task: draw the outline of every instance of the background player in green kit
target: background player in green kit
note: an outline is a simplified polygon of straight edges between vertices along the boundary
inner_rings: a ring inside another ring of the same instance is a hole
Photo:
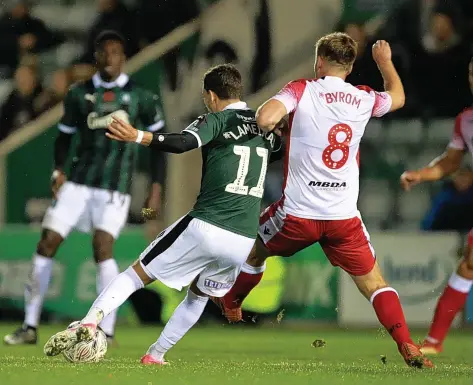
[[[90,81],[72,86],[64,101],[64,114],[58,126],[59,132],[56,140],[54,157],[55,167],[52,178],[52,184],[55,201],[44,216],[42,235],[33,258],[32,272],[25,291],[25,318],[24,325],[4,338],[6,344],[31,344],[37,342],[37,330],[43,301],[51,276],[53,258],[58,248],[74,227],[86,232],[93,230],[93,250],[97,268],[97,289],[99,294],[120,272],[113,256],[113,244],[127,220],[130,202],[130,188],[138,147],[132,143],[122,143],[106,139],[105,132],[113,114],[132,124],[140,123],[150,131],[158,131],[164,127],[164,121],[155,96],[137,87],[122,70],[125,60],[123,37],[112,31],[106,31],[97,37],[95,52],[98,71]],[[151,155],[151,189],[147,205],[155,210],[159,207],[164,154],[154,148]],[[78,135],[78,144],[67,182],[64,167],[70,151],[73,134]],[[115,313],[111,313],[100,325],[109,338],[114,334]]]
[[[180,290],[190,284],[185,298],[176,309],[158,339],[141,359],[142,364],[165,364],[164,356],[199,319],[206,305],[209,296],[222,297],[230,290],[253,246],[257,232],[263,187],[269,158],[273,150],[281,146],[279,137],[272,133],[266,134],[256,126],[255,112],[240,100],[242,88],[240,72],[232,65],[222,65],[210,69],[205,75],[203,83],[203,96],[206,106],[212,113],[200,117],[179,134],[163,134],[138,131],[122,120],[115,120],[110,127],[109,138],[129,142],[136,142],[168,152],[179,153],[202,147],[203,164],[201,188],[194,208],[162,233],[145,249],[136,263],[114,279],[95,301],[87,315],[76,329],[68,329],[52,336],[45,346],[45,354],[56,355],[75,344],[79,340],[86,340],[95,335],[95,329],[102,319],[117,308],[134,292],[157,279],[169,287]]]

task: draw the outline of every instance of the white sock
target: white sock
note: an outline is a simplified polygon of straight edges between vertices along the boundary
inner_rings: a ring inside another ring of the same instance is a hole
[[[448,284],[451,288],[459,292],[464,293],[469,293],[471,289],[473,284],[473,280],[469,280],[463,277],[462,277],[455,272],[453,272],[449,279]]]
[[[113,279],[119,275],[119,268],[114,258],[98,263],[97,268],[97,293],[100,294]],[[116,319],[116,315],[117,313],[116,310],[111,312],[108,316],[104,318],[100,324],[100,326],[107,336],[114,336],[114,330]]]
[[[82,321],[82,323],[93,324],[98,325],[104,317],[108,316],[111,312],[115,310],[125,302],[131,294],[144,287],[144,285],[141,279],[131,266],[130,267],[113,279],[97,298],[86,316]]]
[[[35,253],[33,256],[33,262],[32,271],[25,286],[25,316],[24,325],[35,327],[38,326],[42,308],[43,301],[48,289],[52,271],[53,263],[53,259],[45,257]]]
[[[146,354],[151,354],[156,360],[163,360],[164,354],[178,342],[195,324],[198,321],[202,314],[208,301],[208,297],[202,297],[197,295],[190,290],[188,290],[185,298],[178,306],[165,326],[156,343],[150,346]]]
[[[264,262],[262,266],[256,267],[252,266],[245,262],[242,266],[241,271],[252,275],[256,275],[264,272],[266,268],[266,262]]]

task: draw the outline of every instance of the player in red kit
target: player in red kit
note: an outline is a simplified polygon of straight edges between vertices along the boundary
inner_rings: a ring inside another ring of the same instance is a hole
[[[213,300],[222,308],[229,321],[241,320],[241,302],[261,279],[265,266],[265,259],[272,255],[288,257],[318,241],[332,265],[340,267],[350,274],[360,291],[372,304],[380,322],[389,331],[406,363],[414,367],[433,367],[432,363],[423,355],[411,339],[397,292],[387,285],[378,266],[368,233],[357,208],[359,188],[359,166],[358,161],[359,145],[370,117],[380,117],[387,113],[403,107],[405,98],[402,83],[392,62],[390,45],[384,41],[378,41],[373,47],[373,56],[383,77],[386,91],[377,92],[366,86],[355,87],[344,81],[352,69],[357,51],[356,42],[344,33],[334,33],[323,37],[316,43],[315,79],[304,79],[290,82],[276,95],[261,106],[257,112],[257,123],[265,132],[279,129],[282,119],[289,114],[289,127],[284,133],[287,139],[284,175],[283,197],[265,210],[260,218],[259,237],[234,286],[224,298]]]
[[[473,228],[469,234],[464,256],[457,269],[451,276],[447,286],[438,301],[431,327],[421,349],[426,354],[439,354],[442,350],[443,342],[455,317],[463,308],[473,284]],[[401,177],[401,184],[405,190],[409,191],[414,185],[423,182],[437,181],[455,172],[460,168],[464,154],[468,150],[473,156],[473,108],[468,108],[456,117],[452,138],[445,152],[434,160],[427,166],[419,170],[404,172]],[[470,87],[473,93],[473,57],[469,65],[469,79]]]

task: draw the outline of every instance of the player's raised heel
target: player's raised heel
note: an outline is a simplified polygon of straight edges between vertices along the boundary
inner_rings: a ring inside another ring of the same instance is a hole
[[[44,346],[44,353],[48,356],[56,356],[64,351],[69,349],[74,346],[77,342],[76,330],[68,329],[55,334],[48,340]]]
[[[425,355],[437,355],[441,353],[443,349],[441,344],[439,343],[432,343],[426,340],[422,344],[420,348],[420,351]]]
[[[36,344],[38,339],[37,333],[36,329],[30,327],[26,327],[22,326],[12,333],[9,334],[4,337],[4,344],[9,345],[27,345]]]
[[[232,308],[232,309],[226,307],[222,298],[216,297],[210,297],[211,301],[215,303],[222,311],[222,313],[227,319],[230,323],[237,323],[243,320],[242,311],[240,306],[236,308]]]
[[[409,343],[404,343],[399,347],[399,351],[403,357],[405,361],[408,366],[420,369],[423,368],[433,368],[434,364],[426,357],[425,357],[417,346]]]
[[[164,365],[168,365],[169,363],[163,359],[164,360],[159,360],[155,359],[152,355],[148,354],[147,354],[143,356],[140,361],[142,365],[158,365],[162,366]]]

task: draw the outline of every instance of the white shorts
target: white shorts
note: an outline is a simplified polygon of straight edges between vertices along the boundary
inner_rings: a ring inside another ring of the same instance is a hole
[[[198,275],[197,287],[204,293],[211,296],[222,297],[228,292],[233,285],[256,240],[226,230],[199,219],[193,218],[188,215],[178,220],[159,235],[143,252],[140,256],[141,265],[150,278],[156,279],[171,288],[179,290],[191,284]]]
[[[65,239],[73,228],[83,232],[90,232],[92,229],[104,231],[112,235],[115,239],[119,236],[120,232],[126,223],[131,200],[130,195],[108,190],[96,188],[70,182],[65,182],[58,191],[57,199],[48,209],[43,220],[42,227],[58,233]]]

